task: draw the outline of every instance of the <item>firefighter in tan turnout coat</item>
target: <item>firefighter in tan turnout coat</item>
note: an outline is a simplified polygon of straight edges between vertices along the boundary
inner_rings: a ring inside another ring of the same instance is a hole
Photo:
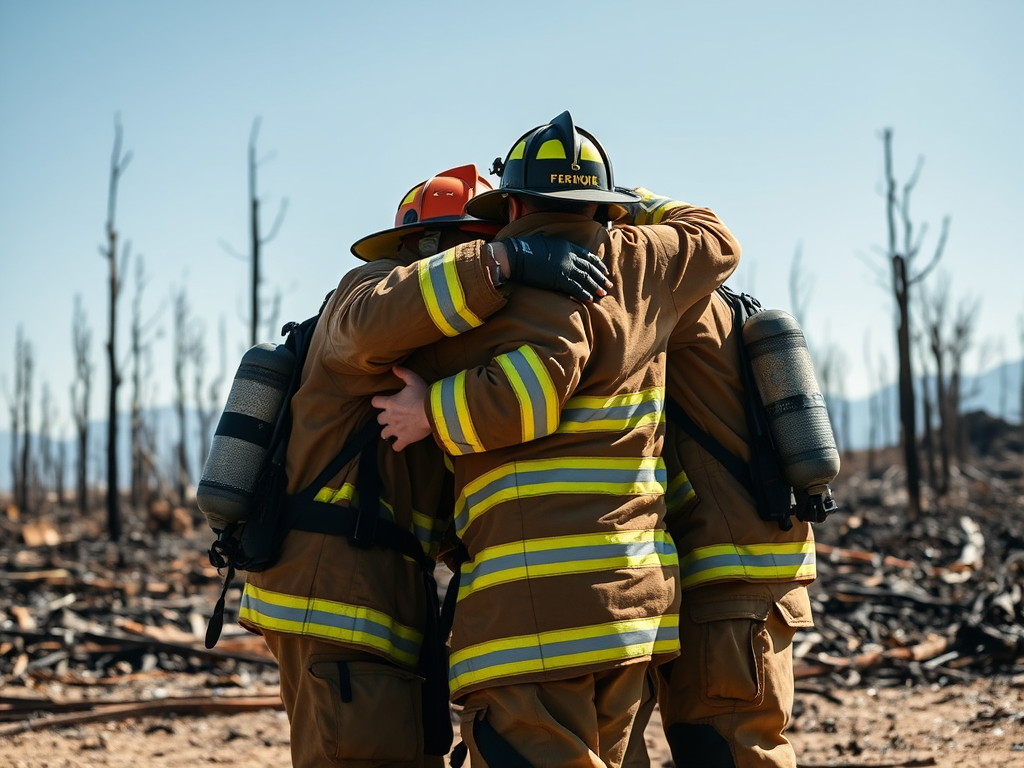
[[[679,658],[659,669],[661,718],[678,768],[796,768],[796,756],[784,733],[791,714],[794,690],[791,643],[796,629],[813,626],[807,586],[816,576],[813,535],[809,523],[793,518],[789,530],[761,519],[751,495],[722,464],[670,419],[664,453],[669,475],[668,526],[679,552],[681,598],[679,628],[682,649]],[[745,411],[746,395],[740,369],[741,334],[730,305],[717,291],[694,305],[673,332],[668,349],[668,394],[700,429],[744,462],[749,460],[749,435]],[[669,215],[677,203],[646,193],[636,223],[654,223]],[[638,759],[628,761],[628,768],[649,765],[641,733],[636,733],[631,744],[643,752]]]
[[[644,686],[648,664],[669,660],[678,652],[676,551],[664,528],[666,470],[660,455],[664,429],[665,349],[677,320],[720,285],[738,263],[739,246],[712,211],[681,204],[657,226],[608,229],[594,217],[621,215],[639,196],[613,189],[610,164],[599,143],[564,114],[517,140],[503,164],[501,188],[469,201],[468,214],[511,222],[497,234],[505,248],[518,248],[539,234],[566,238],[599,255],[608,267],[612,284],[607,297],[588,305],[526,289],[514,291],[506,308],[478,329],[435,345],[414,359],[435,374],[430,386],[401,371],[411,385],[394,397],[373,399],[397,449],[431,433],[454,461],[456,490],[455,527],[469,558],[461,565],[449,671],[453,700],[464,705],[461,730],[474,765],[619,766]]]
[[[469,165],[434,176],[408,193],[399,207],[395,227],[357,242],[352,252],[371,262],[346,274],[325,307],[313,337],[298,391],[292,401],[293,424],[287,455],[290,500],[299,499],[316,521],[287,533],[278,563],[267,571],[248,574],[240,614],[241,625],[263,635],[280,666],[281,693],[290,722],[294,766],[441,766],[441,757],[425,757],[421,704],[421,652],[436,609],[427,595],[421,563],[431,570],[439,532],[437,516],[445,471],[441,451],[424,442],[398,455],[374,435],[366,451],[320,483],[312,482],[373,417],[370,396],[401,387],[390,368],[416,348],[477,326],[506,303],[507,289],[497,289],[490,260],[481,259],[482,246],[497,228],[463,215],[463,205],[474,193],[491,188]],[[379,507],[365,538],[326,534],[315,529],[359,508],[375,485],[379,485]],[[417,548],[403,553],[380,543],[380,529]],[[363,473],[376,459],[377,470],[368,480]]]

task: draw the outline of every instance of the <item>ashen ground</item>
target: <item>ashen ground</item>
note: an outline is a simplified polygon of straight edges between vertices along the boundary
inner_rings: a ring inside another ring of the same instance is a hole
[[[927,766],[968,768],[1024,766],[1024,679],[1017,678],[983,679],[941,687],[860,688],[829,690],[827,695],[799,693],[792,735],[802,766]],[[288,726],[283,712],[263,711],[227,716],[145,718],[121,722],[97,723],[0,738],[0,768],[87,768],[98,765],[119,768],[174,768],[208,764],[251,768],[289,765]],[[654,768],[672,765],[656,715],[646,735]],[[117,698],[140,698],[142,693],[124,687]],[[23,695],[44,693],[6,688],[3,695]]]

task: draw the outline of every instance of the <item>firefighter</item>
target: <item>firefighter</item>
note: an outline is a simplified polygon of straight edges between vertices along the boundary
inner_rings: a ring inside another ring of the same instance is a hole
[[[680,768],[796,768],[796,755],[784,732],[790,719],[794,690],[791,644],[796,630],[813,626],[807,586],[815,577],[814,542],[810,524],[793,518],[789,530],[759,516],[753,497],[725,467],[669,416],[664,456],[669,473],[668,526],[679,552],[681,601],[679,627],[682,652],[677,659],[659,669],[661,717],[676,766]],[[694,305],[673,332],[668,349],[668,395],[696,425],[729,452],[747,462],[750,454],[739,346],[743,340],[731,306],[717,291]],[[636,223],[653,223],[670,214],[675,203],[645,191],[643,203],[637,209]],[[649,767],[641,731],[632,740],[627,768]]]
[[[501,175],[500,188],[469,201],[467,214],[506,222],[492,251],[527,249],[537,235],[561,236],[603,257],[613,284],[605,298],[588,305],[526,289],[515,291],[506,308],[482,327],[421,352],[416,359],[434,372],[431,386],[406,369],[396,369],[408,386],[395,396],[373,398],[396,449],[412,449],[428,434],[453,458],[456,490],[455,527],[467,557],[458,572],[449,672],[453,701],[463,705],[461,732],[473,765],[619,766],[650,663],[667,661],[677,653],[677,557],[663,524],[666,475],[660,452],[663,435],[664,356],[670,333],[681,315],[721,284],[738,262],[740,248],[730,232],[710,210],[680,205],[657,226],[608,229],[603,222],[623,215],[640,197],[614,188],[611,165],[602,146],[565,113],[523,135],[494,167]]]
[[[465,201],[491,188],[471,164],[444,172],[413,188],[401,201],[393,228],[359,240],[351,250],[368,263],[346,273],[327,303],[313,335],[300,386],[292,401],[292,430],[287,449],[288,511],[294,520],[275,567],[247,576],[240,613],[241,625],[264,636],[280,667],[281,694],[290,723],[294,766],[438,766],[452,739],[442,656],[431,629],[436,623],[436,596],[431,578],[444,467],[441,452],[425,443],[400,456],[389,450],[376,431],[369,397],[399,387],[390,367],[416,348],[479,325],[506,303],[507,287],[497,285],[490,260],[481,259],[482,249],[498,227],[463,214]],[[581,249],[550,240],[551,248],[527,275],[585,298],[599,292],[604,280],[595,257],[581,257]],[[367,445],[354,460],[347,460],[345,451],[358,441]],[[432,659],[440,668],[440,697],[430,675]],[[505,263],[506,277],[518,265]]]

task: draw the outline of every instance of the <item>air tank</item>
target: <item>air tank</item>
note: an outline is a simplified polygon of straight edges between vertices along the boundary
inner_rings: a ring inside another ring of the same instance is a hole
[[[224,530],[229,524],[247,520],[253,508],[258,475],[266,457],[284,399],[289,389],[296,363],[294,354],[283,345],[261,343],[249,349],[243,356],[235,376],[209,452],[197,491],[197,503],[212,528],[218,531]]]
[[[800,497],[802,491],[812,498],[812,504],[832,504],[828,485],[838,474],[840,467],[839,455],[823,397],[818,386],[804,335],[797,321],[789,314],[780,310],[765,310],[752,314],[743,325],[743,338],[750,359],[754,379],[766,410],[769,429],[777,450],[784,477]]]

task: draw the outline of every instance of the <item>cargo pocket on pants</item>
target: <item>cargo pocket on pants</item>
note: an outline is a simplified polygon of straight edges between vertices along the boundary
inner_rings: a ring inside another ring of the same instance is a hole
[[[699,650],[700,656],[701,698],[707,705],[719,707],[734,705],[758,705],[764,697],[764,655],[770,646],[767,624],[771,603],[766,597],[749,596],[729,598],[690,606],[690,617],[700,630]]]
[[[319,728],[324,738],[325,749],[337,759],[383,761],[411,761],[417,758],[422,730],[420,718],[421,679],[414,674],[384,663],[323,660],[312,662],[308,671],[314,679],[311,687],[315,692]]]

